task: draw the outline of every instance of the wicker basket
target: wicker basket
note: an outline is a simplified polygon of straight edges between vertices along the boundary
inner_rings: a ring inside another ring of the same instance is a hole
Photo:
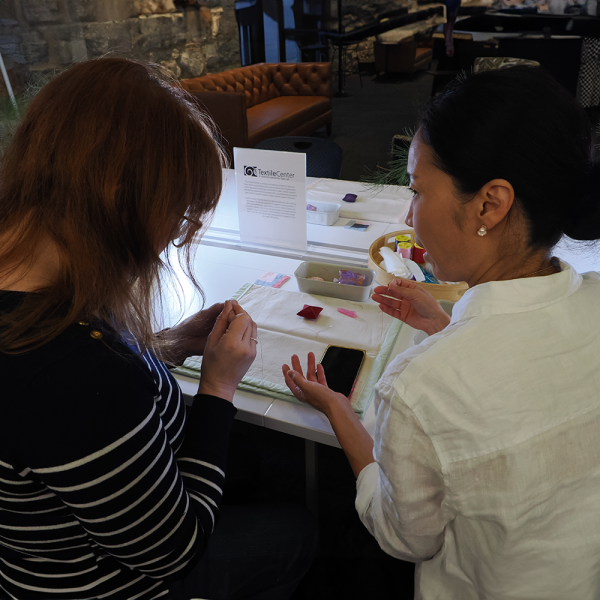
[[[394,242],[387,243],[387,240],[402,234],[409,235],[414,244],[414,230],[410,229],[389,233],[379,238],[372,243],[369,250],[368,266],[375,271],[378,284],[387,286],[391,280],[396,277],[384,271],[379,265],[382,261],[379,251],[384,245],[394,250]],[[437,300],[458,301],[468,288],[467,282],[462,282],[450,284],[435,284],[420,282],[415,282],[431,293]]]

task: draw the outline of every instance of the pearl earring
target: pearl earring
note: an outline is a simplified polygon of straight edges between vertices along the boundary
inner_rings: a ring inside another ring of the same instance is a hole
[[[482,225],[477,232],[479,236],[485,236],[487,233],[487,227],[484,225]]]

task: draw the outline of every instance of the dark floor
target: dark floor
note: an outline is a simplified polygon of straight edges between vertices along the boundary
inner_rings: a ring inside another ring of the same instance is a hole
[[[341,449],[318,445],[319,476],[318,481],[318,511],[319,545],[317,555],[311,568],[294,594],[291,600],[413,600],[413,564],[397,560],[385,554],[361,523],[354,509],[355,478]],[[238,459],[241,455],[246,468],[242,468],[244,480],[256,461],[260,464],[253,489],[249,491],[242,480],[241,495],[225,493],[224,502],[286,503],[293,502],[303,504],[305,499],[304,439],[236,421],[234,425],[232,448]],[[233,470],[229,469],[228,480]]]
[[[333,98],[333,129],[331,137],[343,150],[343,160],[340,180],[362,181],[368,172],[387,164],[393,135],[404,134],[406,130],[414,130],[419,112],[431,95],[434,78],[424,70],[412,75],[362,75],[363,90],[358,76],[354,75],[346,78],[345,90],[351,94],[348,98]],[[596,135],[600,138],[600,106],[585,109],[596,131]],[[435,70],[436,61],[432,61],[430,69]],[[324,130],[314,135],[325,137]],[[338,83],[334,80],[334,90]]]
[[[361,180],[367,170],[374,170],[378,165],[384,166],[388,163],[392,141],[392,137],[414,127],[419,111],[430,96],[432,85],[432,76],[422,71],[413,75],[389,75],[376,77],[372,75],[362,75],[362,89],[359,78],[355,75],[346,78],[344,90],[350,93],[349,97],[333,99],[333,129],[331,138],[343,149],[343,158],[341,179],[355,181]]]
[[[318,445],[319,478],[319,523],[320,543],[317,557],[311,569],[294,595],[292,600],[413,600],[413,565],[396,560],[383,553],[359,520],[354,508],[355,478],[342,451],[331,447]],[[352,96],[334,99],[332,139],[342,147],[344,153],[341,179],[360,181],[365,171],[387,163],[393,135],[413,126],[419,107],[429,96],[431,89],[431,77],[423,72],[412,78],[405,76],[381,78],[363,75],[363,90],[357,75],[347,78],[345,88]],[[260,459],[261,467],[257,485],[252,495],[252,502],[305,502],[304,440],[295,437],[236,421],[235,434],[246,439]]]

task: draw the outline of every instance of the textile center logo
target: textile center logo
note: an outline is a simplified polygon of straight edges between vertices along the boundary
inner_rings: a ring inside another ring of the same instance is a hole
[[[295,175],[294,173],[285,172],[273,170],[265,170],[255,166],[244,166],[244,175],[252,177],[260,177],[272,179],[287,180],[294,179]]]

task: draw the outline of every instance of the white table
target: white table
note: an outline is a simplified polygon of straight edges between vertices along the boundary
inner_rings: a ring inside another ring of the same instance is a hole
[[[245,243],[240,240],[235,175],[234,170],[224,170],[224,185],[221,197],[210,227],[204,236],[196,254],[195,271],[205,291],[207,306],[230,297],[245,283],[253,282],[266,272],[271,271],[288,274],[291,278],[282,288],[291,291],[298,291],[293,273],[302,261],[307,260],[336,263],[360,267],[367,266],[368,250],[372,242],[382,235],[407,228],[405,224],[368,221],[369,229],[363,232],[344,229],[349,218],[340,218],[333,226],[307,225],[308,248],[305,252]],[[241,420],[268,427],[313,441],[339,447],[328,421],[321,413],[311,408],[238,390],[234,402]],[[404,327],[392,354],[401,352],[411,344],[415,332],[409,327]],[[177,375],[185,395],[194,395],[198,381]],[[391,198],[406,198],[405,192],[393,186],[384,186],[385,196]],[[307,177],[306,182],[307,188],[314,187],[320,179]],[[199,306],[189,305],[185,310],[186,315],[198,310]],[[369,411],[363,421],[369,426]],[[356,182],[345,182],[350,186],[357,186]],[[365,189],[365,195],[373,194]]]
[[[207,307],[230,297],[245,283],[252,283],[267,271],[275,271],[292,275],[301,260],[200,245],[196,257],[196,273],[204,288]],[[249,392],[238,390],[233,401],[238,410],[238,418],[244,421],[263,426],[325,444],[340,447],[328,421],[321,413],[310,407],[288,402]],[[403,326],[392,355],[397,354],[412,345],[416,331],[407,326]],[[190,398],[197,392],[198,380],[177,374],[183,393]],[[281,288],[287,291],[299,291],[294,276]],[[371,407],[362,421],[369,427]],[[186,313],[195,311],[198,307],[191,307]]]
[[[368,249],[373,241],[386,233],[406,228],[405,224],[383,222],[361,218],[356,220],[370,224],[368,230],[364,232],[349,230],[344,228],[351,218],[341,218],[332,226],[307,224],[308,249],[304,252],[300,251],[252,244],[240,241],[237,196],[234,170],[225,169],[224,174],[224,185],[219,204],[209,229],[203,236],[202,244],[219,247],[303,260],[315,260],[325,262],[335,262],[352,266],[367,267]],[[394,186],[383,186],[385,196],[392,198],[406,198],[406,193]],[[311,188],[321,180],[307,176],[306,181],[307,188]],[[378,194],[364,189],[364,196],[375,196]],[[357,186],[357,182],[347,182],[353,191]]]

